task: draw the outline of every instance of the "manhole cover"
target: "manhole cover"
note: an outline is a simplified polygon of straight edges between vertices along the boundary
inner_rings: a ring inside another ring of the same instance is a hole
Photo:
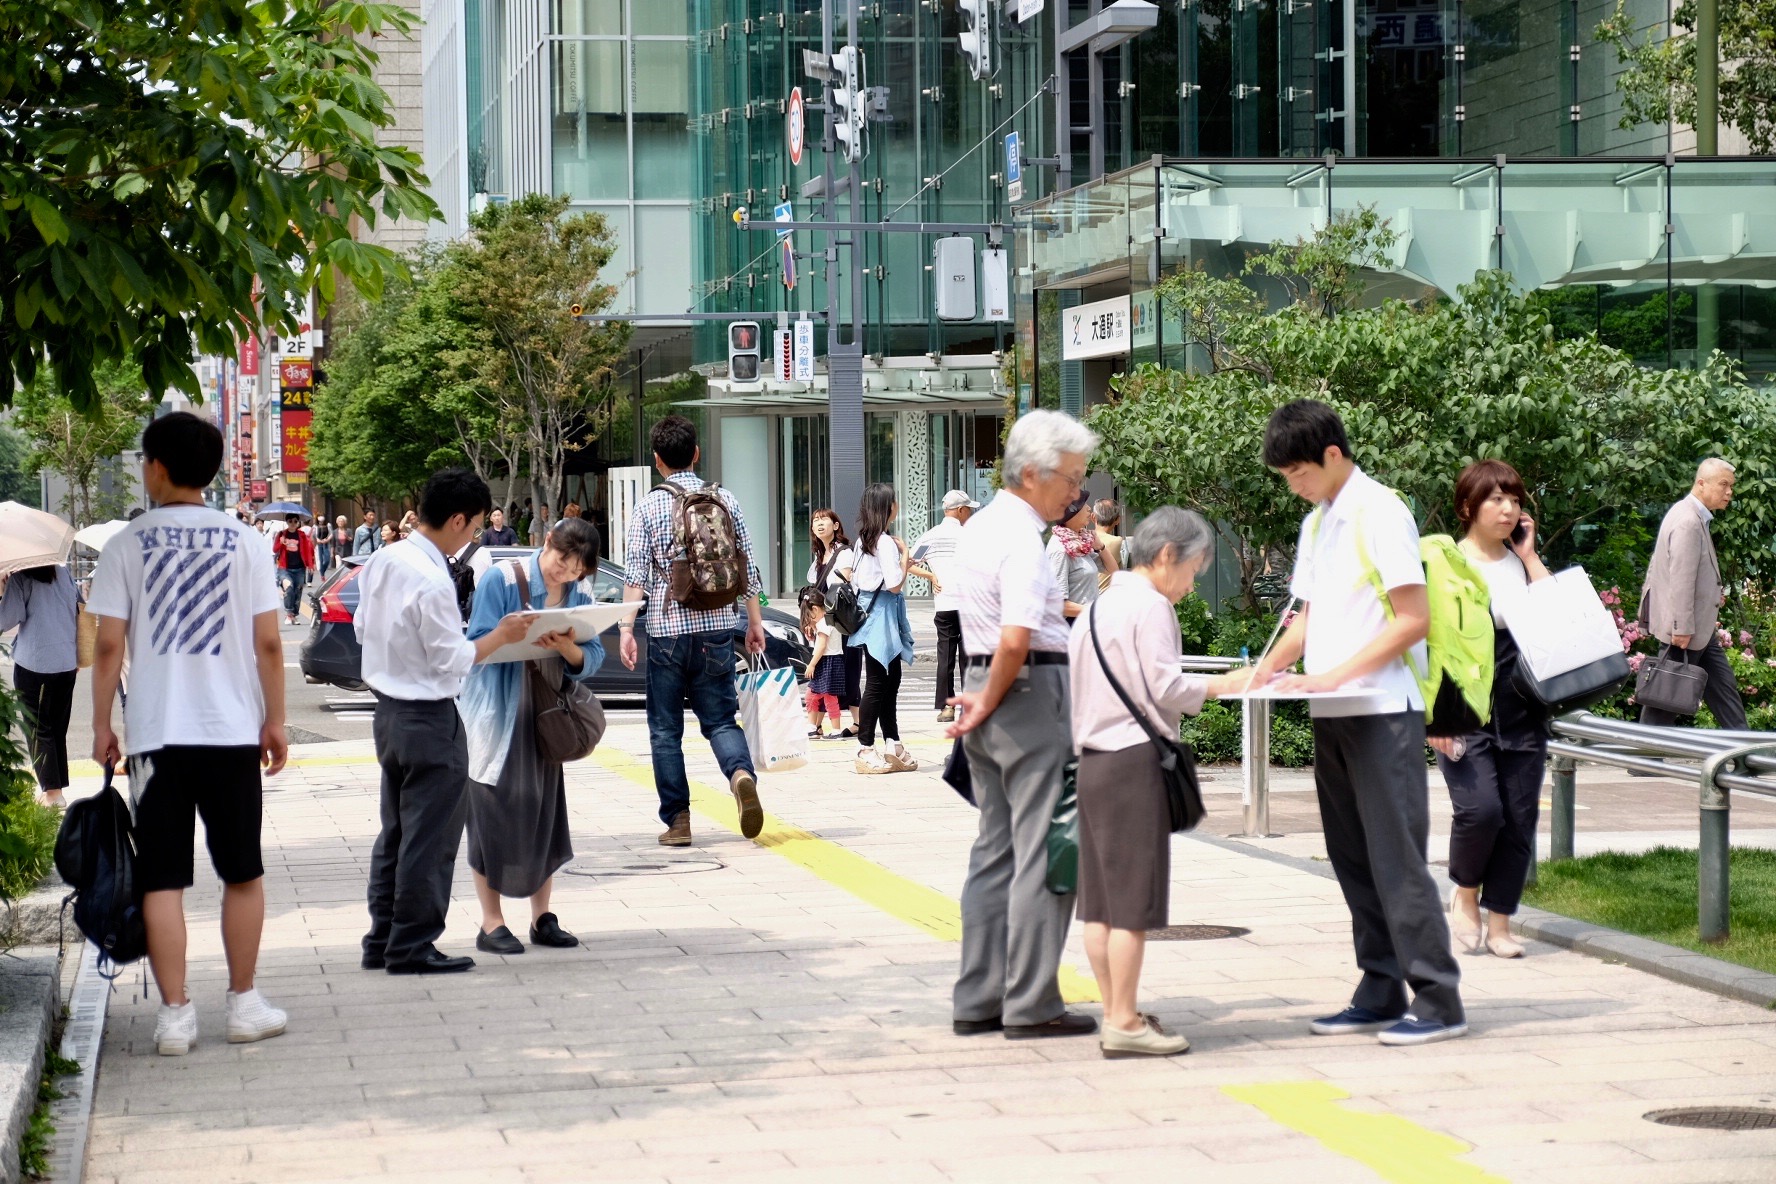
[[[691,859],[654,858],[630,854],[622,856],[589,857],[576,860],[563,869],[566,874],[591,877],[668,875],[721,870],[727,865],[718,860],[705,858]]]
[[[1199,941],[1238,937],[1250,934],[1250,929],[1242,927],[1202,924],[1189,924],[1149,930],[1147,936],[1150,941]]]
[[[1659,1124],[1689,1128],[1724,1130],[1751,1130],[1776,1129],[1776,1109],[1749,1107],[1690,1107],[1654,1111],[1643,1115],[1645,1119]]]

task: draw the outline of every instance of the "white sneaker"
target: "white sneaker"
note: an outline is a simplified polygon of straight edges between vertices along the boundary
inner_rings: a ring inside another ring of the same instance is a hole
[[[157,1050],[161,1056],[185,1056],[196,1042],[198,1030],[197,1016],[194,1003],[188,1000],[186,1004],[177,1006],[163,1004],[158,1011],[155,1034]]]
[[[253,1042],[281,1035],[286,1029],[288,1013],[269,1004],[256,988],[243,993],[227,992],[227,1040],[232,1043]]]

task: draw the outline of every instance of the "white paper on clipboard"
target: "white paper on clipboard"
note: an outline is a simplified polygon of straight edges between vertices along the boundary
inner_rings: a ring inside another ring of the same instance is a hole
[[[484,660],[488,663],[501,663],[531,660],[546,656],[554,651],[535,644],[537,639],[549,633],[572,628],[576,642],[588,641],[623,620],[630,618],[643,607],[645,602],[635,601],[616,604],[593,604],[573,607],[527,611],[517,614],[530,619],[524,641],[510,644],[497,649]]]

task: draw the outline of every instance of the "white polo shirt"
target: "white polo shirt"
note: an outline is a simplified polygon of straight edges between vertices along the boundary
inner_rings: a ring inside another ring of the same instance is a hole
[[[960,602],[958,610],[965,649],[969,655],[991,655],[997,649],[1004,626],[1031,629],[1031,651],[1066,653],[1070,633],[1063,612],[1062,592],[1045,558],[1042,537],[1045,525],[1038,513],[1016,493],[1002,488],[985,508],[975,513],[966,524],[951,568],[955,573]]]
[[[1303,522],[1291,586],[1292,595],[1311,607],[1303,661],[1308,675],[1331,671],[1361,651],[1388,625],[1388,618],[1361,559],[1364,550],[1386,589],[1425,585],[1416,524],[1407,506],[1396,494],[1355,468],[1334,501],[1323,505],[1316,527],[1313,513]],[[1404,660],[1398,658],[1376,671],[1347,683],[1343,689],[1373,691],[1365,698],[1311,703],[1312,715],[1322,717],[1397,713],[1424,708],[1423,696]],[[1421,670],[1427,666],[1427,652],[1422,641],[1411,651]]]

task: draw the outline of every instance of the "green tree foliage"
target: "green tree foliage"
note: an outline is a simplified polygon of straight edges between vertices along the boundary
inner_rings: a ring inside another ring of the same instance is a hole
[[[1339,287],[1338,252],[1308,251],[1300,244],[1258,254],[1247,274],[1278,274],[1291,261],[1308,269],[1292,281],[1293,303],[1270,313],[1243,282],[1185,270],[1160,284],[1161,300],[1188,313],[1187,336],[1211,362],[1205,373],[1142,366],[1115,382],[1116,400],[1094,410],[1089,421],[1106,441],[1098,454],[1138,509],[1169,502],[1198,507],[1230,534],[1241,559],[1245,607],[1256,608],[1259,577],[1287,571],[1304,507],[1260,461],[1263,430],[1271,410],[1292,398],[1320,397],[1340,410],[1360,465],[1410,497],[1426,530],[1458,531],[1452,499],[1454,479],[1465,465],[1483,456],[1505,458],[1523,474],[1546,554],[1560,562],[1611,553],[1618,536],[1646,539],[1667,505],[1687,491],[1700,458],[1720,454],[1739,466],[1738,496],[1715,526],[1727,576],[1765,578],[1776,573],[1769,541],[1776,527],[1776,405],[1745,385],[1721,354],[1700,371],[1642,369],[1628,354],[1589,335],[1562,339],[1539,304],[1512,289],[1503,273],[1482,272],[1453,300],[1398,301],[1354,309],[1355,289]],[[1386,228],[1367,213],[1321,234],[1318,245],[1338,242],[1356,259],[1382,248]],[[1611,555],[1618,569],[1636,560]]]
[[[1615,11],[1596,31],[1597,39],[1613,46],[1625,70],[1616,79],[1623,100],[1622,129],[1639,123],[1670,121],[1694,125],[1696,115],[1695,58],[1696,4],[1686,0],[1672,13],[1672,35],[1662,37],[1663,29],[1640,29],[1630,12],[1629,0],[1617,0]],[[1753,153],[1776,152],[1776,0],[1719,0],[1719,114],[1721,121],[1744,134]]]
[[[29,441],[33,449],[27,461],[30,468],[58,473],[69,485],[60,505],[52,508],[80,526],[121,516],[130,506],[124,489],[101,493],[101,475],[107,463],[134,446],[145,423],[158,403],[149,393],[139,369],[125,363],[104,362],[94,371],[95,401],[83,410],[68,396],[58,392],[48,374],[41,374],[17,393],[12,423]]]
[[[31,446],[29,441],[13,427],[0,425],[0,501],[14,501],[34,507],[38,506],[40,495],[40,484],[37,470],[31,462]]]
[[[630,335],[627,324],[591,325],[572,317],[573,304],[593,313],[607,307],[616,290],[599,278],[615,247],[603,215],[568,213],[568,199],[534,195],[474,215],[469,237],[415,259],[412,283],[394,284],[379,305],[354,304],[336,323],[334,355],[317,399],[310,463],[317,483],[336,492],[396,496],[413,491],[440,464],[469,462],[495,488],[498,505],[513,501],[516,483],[528,476],[538,502],[554,503],[569,452],[585,446],[607,423],[614,376]]]
[[[347,297],[337,314],[325,379],[315,390],[313,431],[309,455],[312,481],[328,491],[397,500],[416,492],[434,470],[466,460],[456,425],[436,404],[443,375],[442,352],[455,347],[459,333],[454,325],[441,324],[424,302],[436,264],[435,254],[422,254],[412,261],[413,280],[397,279],[386,287],[381,300],[373,303]]]
[[[98,406],[97,366],[131,358],[154,390],[177,388],[201,397],[191,363],[194,343],[206,353],[230,354],[244,322],[294,328],[310,289],[330,303],[341,275],[374,299],[399,262],[390,251],[354,241],[354,227],[385,217],[435,218],[417,154],[378,142],[378,131],[392,123],[386,95],[371,81],[372,39],[383,29],[411,32],[416,22],[398,4],[356,0],[0,0],[0,401],[52,365],[58,390],[82,414]]]

